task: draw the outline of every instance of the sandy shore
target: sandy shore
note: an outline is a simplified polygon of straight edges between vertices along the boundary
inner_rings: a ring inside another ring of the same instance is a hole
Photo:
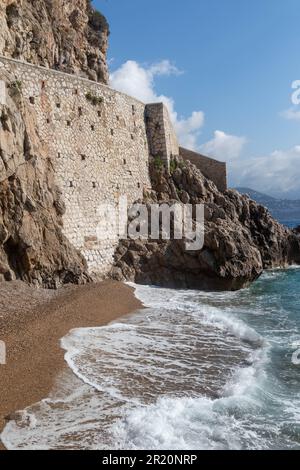
[[[7,352],[7,365],[0,365],[0,433],[5,423],[5,417],[48,396],[57,374],[66,366],[64,360],[64,352],[60,347],[60,339],[73,328],[82,327],[101,326],[121,316],[129,313],[141,307],[140,302],[135,298],[131,288],[121,283],[110,281],[105,281],[101,283],[82,286],[74,286],[66,287],[57,291],[39,290],[31,288],[20,282],[0,283],[0,340],[5,341]]]

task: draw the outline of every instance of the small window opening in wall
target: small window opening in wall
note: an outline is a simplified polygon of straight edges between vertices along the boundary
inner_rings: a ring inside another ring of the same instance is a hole
[[[41,84],[41,88],[44,89],[45,89],[46,85],[46,82],[43,80]]]
[[[91,130],[94,131],[95,129],[95,127],[92,123],[91,128]]]
[[[71,125],[71,121],[69,119],[67,122],[67,126],[70,127]]]
[[[120,118],[117,114],[116,119],[119,123],[120,119]]]
[[[125,166],[127,162],[126,159],[123,159],[123,163]]]
[[[82,107],[80,107],[79,106],[78,111],[79,116],[82,116],[83,112]]]
[[[81,160],[84,161],[86,160],[86,155],[82,154],[81,156]]]
[[[57,109],[58,108],[62,107],[61,106],[61,105],[58,101],[56,104]]]
[[[140,190],[141,186],[141,185],[138,181],[137,186]]]
[[[134,140],[134,136],[135,135],[131,134],[131,139]]]
[[[132,105],[132,114],[135,115],[135,107],[136,106]]]
[[[94,188],[96,188],[96,182],[92,182],[93,189]]]
[[[69,183],[69,187],[72,188],[73,186],[73,181],[70,181]]]
[[[57,157],[60,158],[61,157],[61,153],[59,152],[58,151]]]
[[[74,92],[75,95],[78,95],[78,89],[75,89]]]
[[[31,104],[35,104],[35,98],[31,96],[29,99],[29,101]]]
[[[99,109],[97,112],[98,117],[101,117],[101,111]]]
[[[111,130],[111,134],[113,137],[114,134],[114,130],[112,128]]]
[[[103,162],[106,162],[106,157],[103,157]]]
[[[47,117],[46,122],[49,124],[50,123],[50,119],[48,118]]]

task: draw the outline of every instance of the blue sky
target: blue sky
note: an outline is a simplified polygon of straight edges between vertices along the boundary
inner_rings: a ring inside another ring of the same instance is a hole
[[[297,108],[291,101],[292,82],[300,78],[300,0],[180,0],[97,0],[93,3],[105,14],[110,24],[111,31],[109,53],[112,86],[141,98],[163,97],[170,106],[175,126],[183,143],[228,162],[231,185],[245,185],[285,197],[300,197],[300,112],[300,104]]]

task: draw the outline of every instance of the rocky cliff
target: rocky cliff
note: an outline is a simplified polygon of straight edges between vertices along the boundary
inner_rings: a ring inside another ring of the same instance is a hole
[[[185,251],[185,240],[122,240],[115,254],[115,266],[112,273],[115,278],[172,287],[232,290],[244,287],[259,277],[264,268],[285,267],[294,263],[300,263],[300,237],[294,232],[288,230],[274,220],[266,208],[234,190],[228,190],[223,193],[191,163],[179,158],[173,161],[171,172],[153,162],[151,168],[152,192],[146,194],[143,203],[166,203],[170,205],[175,203],[205,204],[205,239],[204,248],[200,251]]]
[[[150,170],[153,189],[145,193],[143,203],[178,203],[205,204],[205,247],[199,251],[185,251],[185,240],[129,240],[121,241],[115,253],[115,264],[112,274],[115,278],[162,285],[198,288],[238,289],[247,285],[258,277],[265,268],[283,267],[293,263],[300,263],[300,235],[290,231],[274,220],[266,209],[250,199],[232,190],[222,192],[191,163],[178,157],[172,161],[170,171],[153,159]],[[20,279],[39,286],[56,287],[65,283],[83,283],[90,279],[87,273],[86,262],[63,234],[62,226],[65,207],[62,195],[55,183],[55,160],[46,142],[42,142],[34,108],[23,98],[22,83],[7,71],[7,77],[3,77],[8,89],[7,103],[0,105],[0,280]],[[66,72],[79,74],[103,82],[107,81],[106,49],[109,31],[105,18],[93,10],[89,0],[0,0],[0,53],[9,56]],[[130,113],[135,112],[130,106]]]
[[[108,83],[108,69],[106,59],[106,55],[108,44],[109,27],[105,17],[93,9],[90,0],[0,0],[0,54],[39,65],[86,77],[92,80],[104,83]]]
[[[61,194],[54,181],[54,171],[52,166],[51,155],[45,144],[41,144],[35,120],[35,115],[28,107],[28,103],[23,99],[19,88],[20,84],[7,77],[7,81],[10,85],[6,105],[0,104],[0,280],[9,280],[20,279],[39,286],[54,288],[66,283],[85,283],[89,278],[86,272],[86,264],[83,258],[68,241],[62,233],[62,217],[65,209]]]

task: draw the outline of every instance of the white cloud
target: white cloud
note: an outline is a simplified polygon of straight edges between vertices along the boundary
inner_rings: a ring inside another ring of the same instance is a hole
[[[292,107],[288,109],[281,112],[280,115],[282,117],[288,120],[300,120],[300,112],[299,108],[296,108]]]
[[[243,149],[243,148],[247,141],[245,137],[242,137],[231,135],[219,130],[215,130],[213,139],[200,146],[200,150],[203,154],[225,161],[230,162],[239,158]]]
[[[219,159],[228,162],[229,184],[233,187],[239,186],[248,187],[272,195],[289,198],[300,197],[300,145],[291,148],[286,150],[275,150],[271,154],[258,157],[246,158],[242,155],[244,147],[247,142],[247,138],[226,134],[225,132],[217,130],[214,134],[214,138],[200,147],[200,151],[205,154]]]
[[[135,61],[129,60],[114,72],[110,75],[110,84],[113,88],[125,93],[138,99],[145,103],[163,102],[167,107],[176,132],[181,145],[193,149],[197,149],[197,140],[201,129],[204,123],[204,113],[201,111],[194,111],[189,118],[184,118],[178,115],[175,108],[175,103],[173,98],[157,94],[155,87],[155,78],[158,76],[180,75],[182,72],[175,67],[170,61],[166,60],[147,66],[143,66]]]
[[[300,176],[300,145],[286,150],[277,150],[266,156],[252,158],[247,160],[241,159],[233,162],[229,170],[231,173],[232,186],[246,186],[269,194],[280,195],[280,197],[291,197],[299,196],[300,190],[299,186]]]
[[[246,137],[227,134],[220,130],[216,130],[212,139],[199,147],[198,141],[199,135],[204,122],[204,112],[195,110],[188,118],[184,118],[177,114],[174,98],[157,94],[155,87],[155,77],[162,76],[179,75],[181,72],[167,60],[144,67],[135,61],[128,61],[110,75],[110,83],[113,88],[137,98],[145,103],[162,102],[167,106],[181,145],[185,146],[221,160],[228,162],[229,181],[231,186],[246,186],[266,193],[289,197],[300,197],[299,183],[300,179],[300,145],[286,150],[277,150],[268,155],[246,159],[242,154],[247,141]],[[293,107],[281,113],[284,118],[300,120],[300,112],[297,107]]]

